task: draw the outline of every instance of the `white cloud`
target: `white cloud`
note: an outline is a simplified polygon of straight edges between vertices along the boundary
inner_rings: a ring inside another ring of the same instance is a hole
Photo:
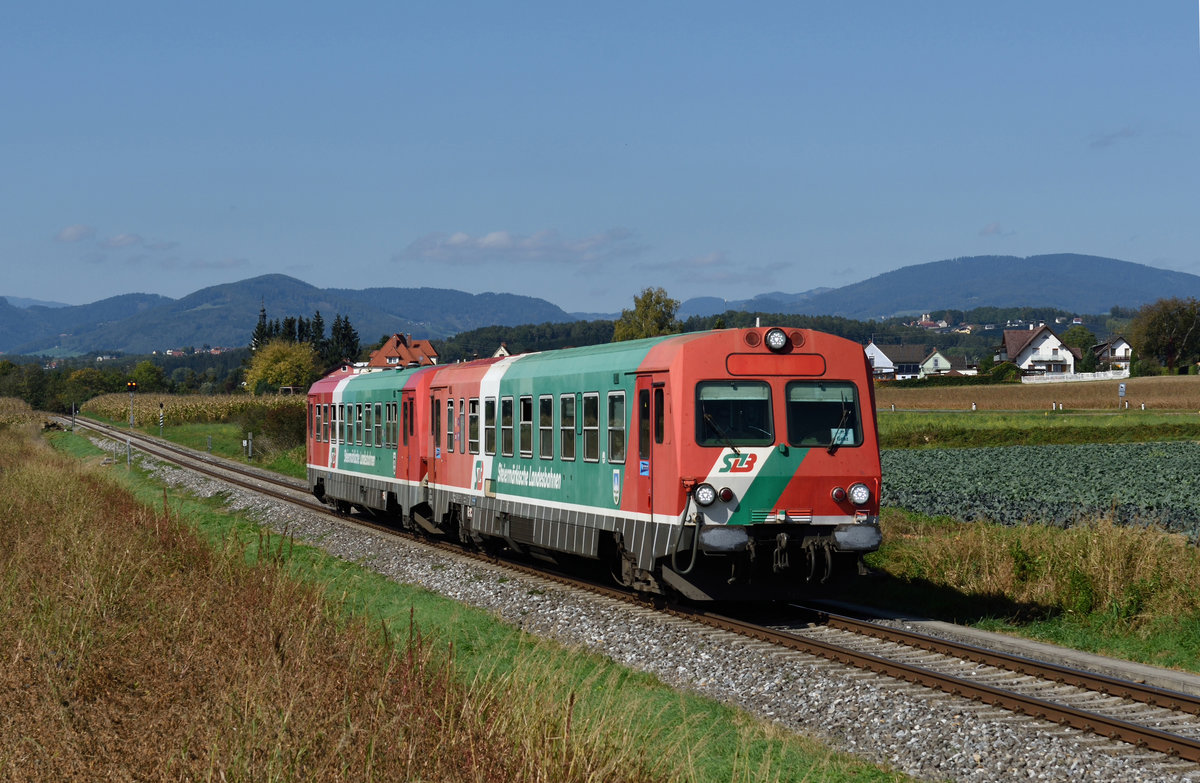
[[[123,248],[142,244],[143,240],[141,236],[134,234],[123,233],[111,237],[101,242],[102,246],[109,248]]]
[[[55,239],[60,242],[72,243],[81,241],[93,237],[95,232],[92,227],[80,224],[76,224],[65,227],[58,232]]]
[[[613,229],[603,233],[579,239],[564,239],[555,230],[544,230],[528,236],[501,230],[474,237],[464,232],[428,234],[414,241],[406,248],[393,256],[392,261],[434,261],[448,265],[471,266],[497,262],[539,264],[545,263],[580,266],[615,257],[636,255],[644,249],[634,241],[631,233],[623,229]]]

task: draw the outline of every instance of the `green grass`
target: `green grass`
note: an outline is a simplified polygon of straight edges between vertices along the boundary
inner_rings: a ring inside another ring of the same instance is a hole
[[[442,597],[415,586],[397,584],[365,568],[330,557],[318,549],[267,533],[250,519],[228,513],[217,499],[197,499],[160,486],[139,469],[128,471],[122,463],[108,472],[147,505],[162,508],[165,501],[172,514],[186,520],[216,548],[243,547],[247,560],[275,559],[299,580],[316,585],[349,616],[364,617],[402,642],[414,623],[432,644],[454,658],[456,671],[467,681],[490,683],[513,693],[515,702],[533,700],[570,709],[580,732],[592,727],[612,734],[614,742],[645,742],[642,757],[662,762],[676,780],[805,780],[899,780],[903,777],[831,752],[817,744],[765,724],[733,708],[667,686],[650,676],[621,667],[600,656],[572,649],[525,634],[488,613]],[[64,433],[53,438],[58,448],[84,459],[100,453],[83,438]]]
[[[989,413],[973,411],[955,412],[891,412],[885,409],[878,412],[878,420],[881,448],[940,448],[1098,443],[1118,443],[1200,439],[1200,416],[1192,414],[1163,414],[1132,411],[1117,413],[1080,413],[1061,411]]]

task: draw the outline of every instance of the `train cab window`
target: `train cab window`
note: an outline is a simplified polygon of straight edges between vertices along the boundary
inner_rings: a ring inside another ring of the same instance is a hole
[[[599,396],[596,392],[583,395],[583,457],[585,461],[592,462],[599,461]]]
[[[473,454],[479,454],[479,402],[478,398],[471,398],[468,402],[467,432],[468,450]]]
[[[454,450],[454,433],[455,429],[454,416],[454,399],[448,399],[446,405],[446,452],[451,454]]]
[[[697,384],[696,435],[698,445],[721,447],[772,445],[774,441],[771,407],[771,390],[767,383],[759,381],[740,381],[708,381]]]
[[[843,446],[859,446],[864,441],[856,386],[849,382],[813,381],[794,381],[787,384],[786,391],[788,430],[788,442],[795,446],[823,446],[833,449]]]
[[[539,397],[539,456],[543,459],[553,459],[553,396],[547,395]]]
[[[384,445],[383,438],[383,426],[382,403],[377,401],[374,405],[374,445],[379,446]]]
[[[625,458],[625,392],[609,392],[608,397],[608,417],[607,421],[608,431],[608,463],[623,463]]]
[[[576,399],[574,394],[560,396],[560,443],[561,459],[568,461],[575,461],[576,434],[575,430],[576,418]]]
[[[495,398],[486,398],[484,402],[484,442],[485,454],[492,455],[496,453],[496,402]]]
[[[531,396],[520,396],[519,401],[519,452],[522,457],[529,458],[533,456],[533,402]]]
[[[513,397],[502,397],[500,403],[500,424],[501,452],[502,456],[512,457],[514,453],[514,426]]]

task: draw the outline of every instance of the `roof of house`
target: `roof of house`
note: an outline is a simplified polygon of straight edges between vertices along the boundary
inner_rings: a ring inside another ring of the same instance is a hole
[[[437,363],[438,354],[429,341],[425,340],[414,340],[410,335],[394,334],[382,346],[371,353],[367,365],[373,367],[401,367],[413,365],[432,365]]]

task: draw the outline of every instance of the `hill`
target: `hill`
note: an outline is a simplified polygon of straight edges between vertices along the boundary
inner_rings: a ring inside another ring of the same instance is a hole
[[[1026,257],[988,256],[958,258],[905,267],[844,287],[796,295],[796,301],[789,303],[779,294],[759,296],[784,303],[788,309],[772,310],[761,307],[757,299],[739,303],[737,309],[836,316],[864,320],[913,315],[936,310],[968,310],[979,307],[1050,307],[1082,314],[1108,313],[1114,305],[1136,308],[1164,297],[1200,297],[1200,276],[1160,269],[1121,260],[1077,254],[1057,254]]]
[[[230,347],[247,345],[262,305],[271,319],[293,316],[309,317],[318,310],[330,325],[336,313],[348,316],[364,343],[374,343],[380,336],[400,332],[423,338],[440,339],[482,327],[571,322],[616,316],[570,314],[543,299],[506,293],[471,294],[450,289],[418,288],[321,289],[286,275],[274,274],[206,288],[177,300],[150,294],[127,294],[80,306],[16,305],[0,296],[0,352],[73,356],[93,352],[147,353],[155,350],[206,345]],[[1116,305],[1132,309],[1167,296],[1200,298],[1200,277],[1109,258],[1072,254],[1027,257],[993,256],[958,258],[905,267],[838,289],[811,289],[800,293],[768,292],[744,301],[705,297],[682,302],[679,317],[716,315],[726,310],[838,317],[862,321],[951,309],[968,310],[980,307],[1046,307],[1082,314],[1108,313]]]
[[[0,297],[0,351],[31,354],[74,355],[95,352],[147,353],[173,348],[206,345],[232,347],[247,345],[262,306],[271,319],[320,313],[329,325],[337,314],[347,315],[364,342],[373,342],[381,335],[403,332],[423,337],[442,338],[464,330],[497,324],[515,325],[535,318],[545,321],[572,321],[565,311],[543,300],[507,294],[469,294],[453,290],[381,288],[361,290],[321,289],[285,275],[276,274],[205,288],[178,300],[147,294],[130,294],[83,306],[16,308]]]

